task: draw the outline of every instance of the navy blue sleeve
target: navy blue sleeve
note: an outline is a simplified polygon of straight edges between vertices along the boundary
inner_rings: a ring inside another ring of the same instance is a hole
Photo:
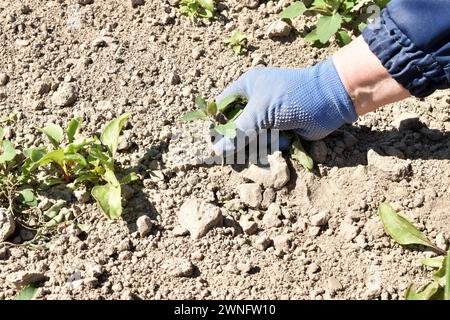
[[[380,60],[389,73],[413,95],[417,97],[426,97],[438,89],[450,88],[450,0],[391,0],[387,7],[382,11],[380,19],[369,25],[363,31],[363,37],[371,50]]]

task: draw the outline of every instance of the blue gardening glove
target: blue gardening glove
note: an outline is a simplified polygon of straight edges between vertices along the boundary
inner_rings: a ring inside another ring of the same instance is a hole
[[[235,121],[237,129],[237,140],[249,135],[248,132],[259,132],[263,129],[294,130],[303,138],[309,140],[319,140],[346,123],[351,123],[357,120],[357,116],[350,98],[335,68],[332,58],[313,66],[303,69],[272,68],[256,67],[247,72],[223,91],[217,98],[218,102],[231,95],[239,95],[244,96],[248,99],[248,103],[241,115]],[[232,140],[223,137],[214,143],[215,153],[222,154],[236,152],[246,144],[236,143],[236,139]],[[286,146],[286,141],[280,137],[280,150]]]

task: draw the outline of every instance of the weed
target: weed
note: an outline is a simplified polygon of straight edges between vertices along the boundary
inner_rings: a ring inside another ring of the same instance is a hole
[[[406,219],[398,214],[389,204],[383,203],[379,206],[378,212],[385,228],[386,232],[391,236],[393,240],[402,245],[423,245],[431,248],[442,256],[432,258],[424,259],[420,262],[425,266],[437,269],[433,274],[433,280],[419,290],[413,285],[408,288],[405,294],[405,299],[410,300],[450,300],[450,250],[447,252],[439,248],[435,245],[411,223]]]
[[[313,0],[311,4],[306,6],[303,1],[296,1],[286,8],[280,13],[279,17],[283,19],[289,20],[304,14],[310,14],[319,16],[317,23],[312,31],[306,35],[305,40],[314,43],[327,44],[334,35],[340,45],[348,44],[351,40],[351,33],[358,35],[367,24],[368,19],[372,16],[368,9],[373,4],[377,5],[380,9],[386,6],[390,0]]]
[[[215,0],[181,0],[179,5],[179,9],[181,14],[187,16],[194,21],[198,18],[205,18],[210,19],[214,17],[215,13]]]
[[[235,53],[235,54],[241,54],[247,51],[246,47],[248,42],[247,36],[240,31],[238,30],[234,30],[231,34],[230,38],[228,38],[225,42],[229,44]]]

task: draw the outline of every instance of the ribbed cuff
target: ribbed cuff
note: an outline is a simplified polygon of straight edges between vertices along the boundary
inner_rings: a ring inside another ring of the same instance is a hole
[[[364,29],[362,35],[371,50],[379,59],[392,77],[407,89],[413,96],[420,97],[424,97],[429,95],[437,89],[442,88],[446,85],[448,86],[448,80],[444,69],[432,55],[424,52],[415,45],[399,28],[390,16],[388,10],[384,9],[381,14],[381,19],[374,24],[370,25]]]

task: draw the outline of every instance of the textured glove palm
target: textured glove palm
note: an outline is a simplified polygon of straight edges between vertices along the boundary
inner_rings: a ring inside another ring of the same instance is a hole
[[[227,96],[238,94],[247,97],[248,103],[243,112],[235,121],[237,129],[238,138],[249,135],[249,132],[259,132],[264,129],[294,130],[302,137],[308,140],[317,140],[324,137],[344,124],[356,121],[357,117],[351,100],[336,70],[331,58],[312,67],[302,69],[270,68],[259,67],[251,69],[228,87],[216,98],[219,102]],[[236,141],[231,141],[225,137],[217,141],[214,147],[217,153],[231,152],[236,151]]]

